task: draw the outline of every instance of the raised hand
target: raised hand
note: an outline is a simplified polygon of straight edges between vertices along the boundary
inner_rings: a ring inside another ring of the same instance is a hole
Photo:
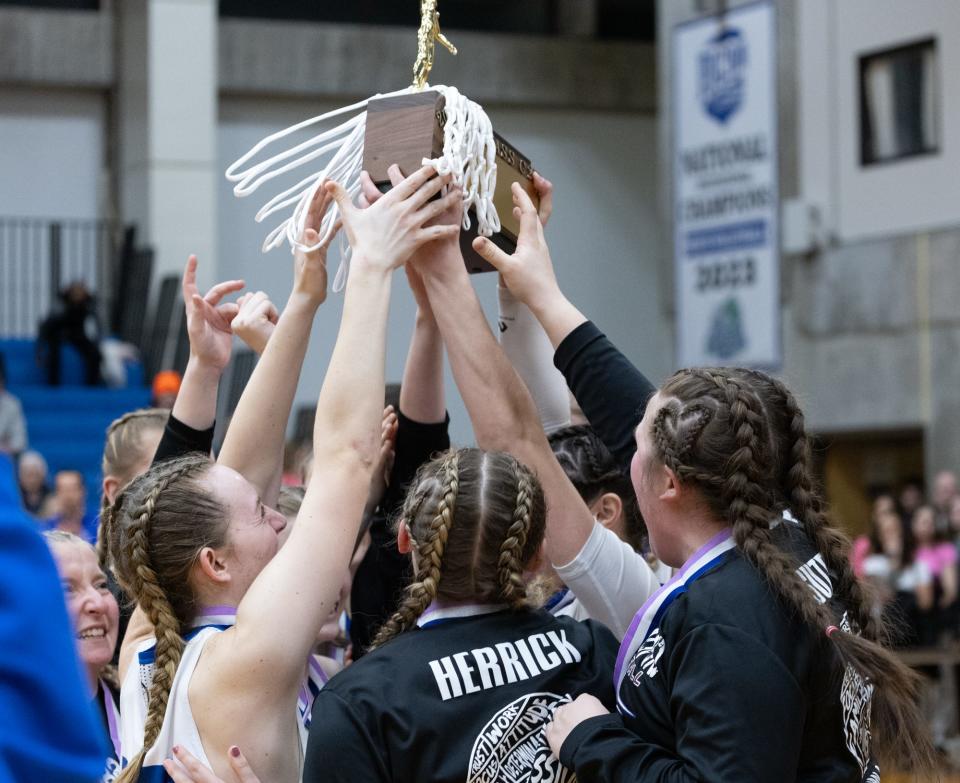
[[[328,182],[324,187],[338,203],[349,242],[354,249],[354,260],[385,270],[392,270],[406,262],[414,251],[430,241],[456,235],[459,227],[448,225],[431,225],[431,221],[443,214],[462,198],[458,192],[453,190],[439,200],[429,200],[451,181],[449,176],[436,176],[432,167],[425,166],[405,179],[400,180],[392,190],[378,198],[365,209],[354,205],[345,190],[338,183]],[[391,180],[395,180],[400,171],[396,165],[390,167]]]
[[[539,202],[538,215],[542,226],[546,227],[553,210],[553,184],[538,173],[534,171],[533,176],[533,183],[539,197]]]
[[[239,310],[230,325],[233,332],[238,337],[260,356],[263,352],[267,343],[275,328],[279,315],[276,308],[263,291],[259,291],[255,293],[248,293],[240,297],[237,302]]]
[[[514,214],[520,219],[520,232],[514,254],[507,254],[487,238],[477,237],[473,242],[473,248],[501,273],[502,279],[513,295],[536,312],[549,298],[561,295],[544,235],[540,214],[527,194],[517,182],[512,187]]]
[[[308,252],[296,250],[294,270],[295,274],[293,291],[305,296],[312,302],[318,305],[325,301],[327,294],[327,276],[326,259],[329,245],[336,233],[335,229],[327,241],[315,250]],[[309,209],[303,233],[300,240],[303,245],[311,247],[319,241],[319,230],[324,214],[332,202],[331,194],[322,186],[316,193]]]
[[[221,301],[224,296],[242,289],[245,285],[243,280],[229,280],[216,284],[201,298],[196,282],[198,260],[194,254],[188,258],[182,281],[182,291],[185,307],[191,355],[200,363],[222,371],[229,362],[232,348],[232,336],[231,323],[240,309],[236,303]]]

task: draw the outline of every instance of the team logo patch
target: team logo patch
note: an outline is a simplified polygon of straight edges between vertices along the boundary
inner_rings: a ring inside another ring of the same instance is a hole
[[[738,110],[743,102],[748,55],[746,41],[740,31],[734,28],[725,28],[707,42],[699,56],[698,67],[698,84],[699,96],[705,112],[721,124],[725,124]]]
[[[571,701],[570,697],[544,692],[539,692],[520,697],[499,710],[483,728],[473,746],[469,762],[467,783],[574,783],[576,779],[574,773],[566,769],[552,754],[545,736],[545,727],[552,719],[557,708]]]
[[[639,686],[641,680],[644,676],[652,678],[658,674],[658,663],[663,654],[665,647],[665,642],[658,627],[650,635],[638,649],[631,660],[625,675],[635,686]]]

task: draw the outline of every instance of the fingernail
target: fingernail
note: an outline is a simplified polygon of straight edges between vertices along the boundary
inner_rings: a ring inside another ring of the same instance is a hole
[[[240,748],[234,745],[229,749],[230,755],[236,758],[240,756]]]
[[[174,755],[179,755],[180,751],[180,746],[175,744],[172,748],[172,753],[173,751]]]

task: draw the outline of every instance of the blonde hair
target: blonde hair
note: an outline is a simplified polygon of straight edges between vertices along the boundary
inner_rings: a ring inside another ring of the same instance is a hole
[[[506,604],[517,610],[531,605],[522,573],[541,545],[545,530],[545,502],[541,485],[532,472],[509,454],[469,448],[448,452],[420,468],[407,495],[399,522],[406,523],[417,554],[418,571],[394,615],[382,626],[372,646],[378,646],[411,627],[434,599],[457,601],[469,600]]]
[[[205,454],[191,454],[154,465],[147,473],[136,478],[118,497],[109,511],[110,548],[118,579],[144,611],[155,630],[155,669],[150,689],[142,748],[117,778],[117,783],[134,783],[138,778],[145,753],[155,742],[162,727],[171,688],[185,645],[180,631],[196,614],[197,598],[189,583],[189,575],[203,547],[222,547],[226,541],[227,520],[224,509],[198,481],[214,464]]]
[[[101,464],[102,476],[115,476],[123,487],[135,477],[135,469],[144,456],[142,443],[144,434],[150,430],[163,429],[168,421],[170,412],[164,409],[148,408],[129,412],[116,419],[108,426]],[[101,510],[96,549],[101,567],[106,570],[109,566],[108,543],[110,532],[106,527],[109,503],[105,493],[101,502]]]

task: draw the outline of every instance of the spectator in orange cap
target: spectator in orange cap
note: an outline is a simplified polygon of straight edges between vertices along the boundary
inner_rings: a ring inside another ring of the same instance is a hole
[[[153,406],[157,408],[172,409],[181,385],[181,375],[177,372],[173,370],[165,370],[156,374],[152,385],[153,401]]]

